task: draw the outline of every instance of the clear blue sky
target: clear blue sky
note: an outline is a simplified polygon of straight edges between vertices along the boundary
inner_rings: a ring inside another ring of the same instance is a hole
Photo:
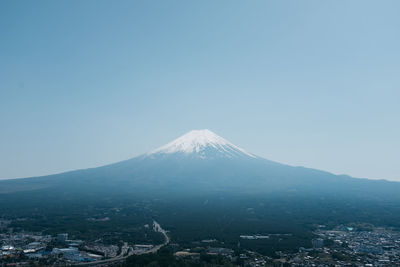
[[[246,150],[269,159],[293,165],[300,165],[358,177],[400,180],[400,1],[230,1],[19,1],[3,0],[0,4],[0,178],[35,176],[101,165],[133,157],[153,149],[193,129],[208,128]]]

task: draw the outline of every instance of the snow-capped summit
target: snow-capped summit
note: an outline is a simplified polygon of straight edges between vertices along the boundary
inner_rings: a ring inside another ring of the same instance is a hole
[[[236,146],[231,143],[225,139],[221,137],[209,130],[206,129],[202,130],[193,130],[169,143],[147,154],[149,155],[162,154],[182,153],[187,154],[194,154],[199,155],[202,159],[210,155],[221,157],[236,157],[245,156],[249,157],[256,158],[255,156]]]

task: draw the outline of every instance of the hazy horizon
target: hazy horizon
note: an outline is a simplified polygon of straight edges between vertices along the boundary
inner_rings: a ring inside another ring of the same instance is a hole
[[[61,2],[2,1],[0,5],[0,29],[2,33],[0,47],[0,179],[39,176],[100,166],[138,156],[167,143],[193,129],[209,129],[249,152],[267,159],[294,166],[302,166],[355,177],[400,181],[398,154],[400,147],[400,89],[400,70],[399,1],[354,1],[345,3],[308,1],[304,2],[255,1],[250,3],[241,1],[195,2],[174,1],[138,2],[121,1],[114,5],[107,1]]]

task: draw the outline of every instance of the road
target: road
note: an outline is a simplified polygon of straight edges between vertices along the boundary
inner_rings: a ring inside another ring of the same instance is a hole
[[[125,242],[123,246],[122,245],[120,254],[115,257],[108,259],[90,262],[85,262],[73,264],[77,266],[81,266],[86,265],[86,266],[91,265],[97,265],[109,263],[114,262],[121,261],[125,259],[133,254],[133,249]]]
[[[157,245],[150,249],[146,251],[139,253],[134,253],[138,255],[145,254],[154,253],[158,251],[161,248],[166,245],[170,242],[170,239],[165,230],[161,227],[159,223],[154,220],[153,223],[153,227],[154,231],[159,232],[163,235],[165,240],[163,244]]]
[[[99,265],[104,264],[121,261],[125,260],[128,257],[134,254],[139,255],[147,254],[151,253],[155,253],[161,248],[166,245],[170,242],[170,239],[166,232],[161,226],[159,223],[154,220],[153,221],[153,227],[154,231],[159,232],[163,235],[165,240],[164,243],[157,245],[150,249],[146,251],[138,253],[135,253],[135,252],[132,247],[129,247],[126,241],[121,249],[121,253],[115,257],[113,258],[102,260],[91,262],[86,262],[74,264],[74,265],[79,266]]]

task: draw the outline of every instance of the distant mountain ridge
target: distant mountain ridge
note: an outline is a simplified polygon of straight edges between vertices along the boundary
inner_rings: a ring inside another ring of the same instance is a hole
[[[258,157],[231,143],[225,139],[208,130],[194,130],[165,145],[150,152],[131,159],[100,167],[69,172],[47,176],[4,181],[0,181],[0,193],[35,190],[52,190],[66,194],[97,194],[119,193],[152,194],[157,195],[169,192],[177,195],[182,194],[218,192],[226,192],[234,194],[267,194],[273,192],[304,194],[333,195],[369,197],[400,198],[400,183],[353,178],[348,176],[333,174],[318,170],[300,167],[295,167],[279,163]]]

